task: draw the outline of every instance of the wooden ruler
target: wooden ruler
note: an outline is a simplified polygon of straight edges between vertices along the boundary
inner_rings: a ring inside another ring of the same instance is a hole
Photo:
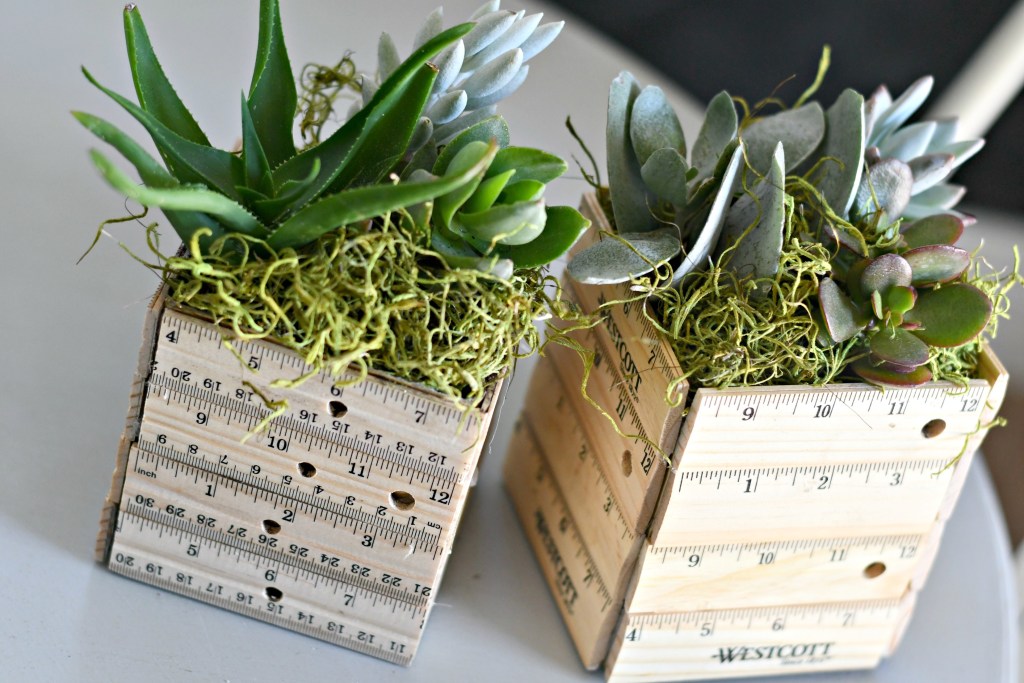
[[[296,388],[280,389],[277,383],[311,372],[299,356],[268,342],[235,342],[231,350],[223,341],[224,330],[169,307],[161,312],[139,418],[114,487],[112,513],[117,519],[105,539],[104,560],[112,570],[138,580],[400,664],[411,662],[431,607],[491,419],[489,407],[466,414],[444,396],[373,374],[353,386],[337,386],[339,379],[321,372]],[[266,403],[287,398],[287,407],[261,431],[253,432],[279,406]]]

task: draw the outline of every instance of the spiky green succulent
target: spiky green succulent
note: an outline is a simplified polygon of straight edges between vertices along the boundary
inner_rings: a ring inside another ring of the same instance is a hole
[[[387,76],[360,110],[324,141],[302,150],[296,149],[292,135],[297,103],[296,87],[285,45],[277,0],[261,0],[259,41],[251,85],[241,102],[242,148],[236,153],[214,148],[171,85],[157,59],[138,9],[132,4],[124,9],[124,28],[138,105],[99,84],[85,68],[85,76],[138,120],[150,134],[165,164],[160,163],[116,127],[97,117],[76,111],[75,117],[100,138],[115,148],[135,167],[143,183],[138,185],[99,151],[92,151],[92,159],[110,185],[144,205],[160,208],[186,244],[198,235],[201,248],[231,231],[263,241],[272,250],[303,247],[338,227],[383,216],[398,210],[430,202],[443,195],[477,187],[508,140],[507,126],[503,136],[488,136],[485,124],[474,129],[483,142],[465,150],[458,165],[430,175],[397,180],[408,164],[407,154],[440,76],[436,57],[473,34],[480,26],[471,22],[423,35],[411,57],[388,66]],[[556,259],[579,234],[578,230],[545,243],[563,248],[539,250],[530,267]],[[416,226],[429,233],[429,225]]]
[[[962,188],[946,183],[951,171],[981,148],[982,140],[955,141],[956,120],[905,124],[925,99],[933,81],[921,78],[895,101],[882,87],[868,100],[854,90],[845,90],[827,110],[813,101],[766,116],[749,116],[739,123],[732,99],[722,92],[712,100],[689,161],[679,123],[660,90],[650,86],[642,90],[625,72],[610,87],[607,134],[609,195],[615,234],[574,255],[567,273],[582,283],[599,284],[629,281],[666,264],[672,268],[671,286],[685,287],[685,276],[713,265],[742,282],[758,282],[747,294],[764,297],[779,270],[787,234],[803,245],[825,245],[832,254],[830,275],[821,279],[817,297],[803,306],[819,319],[822,345],[854,341],[856,360],[849,369],[864,379],[881,384],[916,384],[932,378],[925,365],[934,355],[933,348],[958,346],[976,338],[987,326],[993,305],[985,293],[965,281],[971,255],[955,245],[969,219],[950,210],[963,194]]]

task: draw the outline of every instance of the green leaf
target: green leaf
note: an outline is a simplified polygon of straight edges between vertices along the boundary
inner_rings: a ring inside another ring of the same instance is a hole
[[[855,196],[851,209],[851,216],[858,219],[870,217],[879,211],[884,212],[887,219],[891,221],[901,216],[910,202],[913,182],[913,175],[908,165],[898,159],[887,158],[871,166],[863,176]]]
[[[483,211],[475,213],[457,213],[453,218],[451,227],[454,232],[487,253],[491,244],[519,245],[527,243],[538,237],[543,232],[546,219],[543,199],[512,204],[500,204]]]
[[[629,135],[629,123],[634,103],[640,92],[639,84],[629,72],[624,71],[612,81],[609,91],[606,134],[609,187],[616,229],[621,233],[640,232],[657,229],[657,224],[648,205],[654,204],[654,197],[648,190],[641,175],[641,168],[633,151]]]
[[[637,161],[642,167],[656,150],[668,148],[676,151],[685,159],[686,147],[682,128],[674,110],[668,102],[661,88],[654,86],[646,86],[634,102],[629,122],[630,139]]]
[[[276,188],[275,196],[265,199],[260,199],[253,204],[253,208],[270,224],[276,223],[287,211],[291,209],[308,190],[316,180],[321,168],[319,159],[315,159],[307,177],[300,180],[288,180],[280,188]],[[272,179],[266,183],[272,186]]]
[[[608,236],[574,255],[567,268],[567,273],[575,280],[583,284],[612,284],[626,281],[652,271],[657,264],[668,261],[679,253],[681,248],[678,231],[674,226],[656,230],[636,233],[621,233],[616,236]]]
[[[505,187],[498,199],[499,203],[511,203],[539,199],[543,194],[546,186],[538,180],[527,179],[511,183]]]
[[[515,181],[530,180],[535,180],[546,184],[564,174],[567,169],[567,163],[558,156],[540,150],[526,147],[506,146],[499,151],[487,174],[489,176],[497,175],[511,169],[516,170]]]
[[[268,242],[273,249],[302,246],[343,225],[384,215],[397,209],[433,199],[479,178],[486,170],[497,150],[497,145],[489,145],[476,164],[463,173],[420,182],[374,185],[347,190],[330,196],[304,208],[283,223],[271,236]]]
[[[848,213],[860,181],[863,168],[865,128],[864,97],[852,89],[846,89],[826,112],[826,130],[819,158],[824,159],[821,178],[817,186],[827,204],[841,217],[845,217]]]
[[[440,219],[442,225],[447,228],[451,226],[452,218],[460,208],[473,194],[479,186],[479,180],[473,180],[437,198],[434,208],[434,215]],[[463,173],[477,162],[482,152],[487,147],[487,143],[480,141],[474,141],[462,147],[451,162],[444,175],[457,175]]]
[[[905,252],[903,256],[911,266],[913,275],[911,284],[916,286],[947,282],[959,278],[970,265],[970,254],[965,250],[949,245],[928,245]]]
[[[468,200],[460,208],[467,213],[473,213],[482,211],[493,206],[506,187],[509,181],[517,173],[513,168],[503,173],[487,178],[480,183]],[[534,196],[512,201],[517,201],[536,198]]]
[[[590,225],[590,221],[582,216],[577,210],[567,206],[556,206],[546,208],[546,220],[543,232],[535,239],[525,244],[516,246],[499,245],[496,250],[497,255],[512,260],[517,268],[534,268],[546,265],[565,254]]]
[[[659,197],[677,206],[682,206],[686,204],[688,199],[687,176],[690,169],[684,157],[676,149],[663,148],[655,151],[649,156],[641,168],[641,176],[645,185]]]
[[[139,10],[133,3],[125,7],[123,14],[124,29],[129,62],[139,103],[142,108],[182,138],[195,143],[210,146],[209,141],[168,80],[155,54]]]
[[[273,196],[274,192],[268,159],[266,155],[253,121],[251,109],[243,94],[241,102],[242,138],[241,158],[244,171],[245,186],[251,189],[256,190],[266,196]]]
[[[89,155],[108,183],[127,196],[144,205],[174,210],[197,211],[216,217],[228,228],[254,237],[265,238],[270,234],[253,215],[236,202],[216,192],[204,188],[192,187],[164,188],[153,188],[136,184],[98,151],[92,150]]]
[[[798,166],[818,148],[825,136],[825,122],[824,113],[818,103],[812,102],[796,109],[786,110],[758,120],[748,126],[741,134],[747,149],[747,160],[751,167],[763,175],[768,172],[777,143],[782,142],[786,151],[787,172]]]
[[[404,89],[412,78],[428,60],[450,44],[456,41],[472,29],[473,23],[463,23],[443,32],[423,45],[401,64],[397,70],[379,87],[371,100],[340,128],[320,144],[304,151],[288,160],[274,171],[274,184],[279,187],[288,180],[299,180],[308,177],[315,160],[319,158],[326,175],[297,205],[304,204],[321,193],[341,172],[342,168],[346,166],[357,142],[369,126],[370,115],[379,116],[378,108],[388,102],[393,104],[395,91]]]
[[[850,369],[863,379],[872,384],[900,387],[920,385],[932,380],[932,372],[925,366],[919,366],[908,372],[902,372],[894,367],[883,364],[876,364],[867,358],[862,358],[855,361],[850,365]]]
[[[837,343],[843,342],[853,337],[864,329],[866,323],[864,316],[856,306],[834,281],[827,277],[822,279],[819,285],[818,298],[824,321],[830,338]]]
[[[866,265],[860,278],[860,288],[866,295],[876,291],[884,295],[891,286],[909,286],[912,281],[912,270],[910,264],[901,256],[894,254],[882,254]]]
[[[259,35],[257,52],[248,101],[256,133],[272,166],[276,166],[294,156],[296,152],[292,132],[297,104],[296,88],[284,40],[279,8],[277,0],[261,0],[260,7]]]
[[[90,82],[120,105],[147,129],[175,177],[182,183],[199,183],[218,190],[226,196],[237,198],[234,188],[241,178],[240,160],[230,153],[189,141],[171,130],[153,116],[125,98],[101,85],[84,67],[82,72]]]
[[[473,125],[462,132],[447,144],[439,156],[432,171],[436,175],[443,175],[454,158],[465,146],[473,142],[481,142],[488,143],[495,140],[500,148],[508,147],[510,135],[507,123],[502,116],[496,115],[487,118]]]
[[[956,283],[920,292],[914,308],[907,312],[905,321],[915,326],[912,333],[931,346],[948,347],[959,346],[977,337],[984,329],[992,313],[992,303],[984,292],[970,284]]]
[[[897,365],[903,368],[915,368],[928,362],[929,358],[929,349],[926,343],[906,330],[899,328],[893,329],[881,329],[871,336],[870,343],[870,349],[872,354],[876,359]]]
[[[962,235],[964,228],[964,223],[959,217],[949,214],[937,214],[900,226],[904,243],[910,249],[931,245],[940,244],[954,245]]]
[[[690,164],[698,170],[697,181],[711,176],[727,145],[737,136],[738,121],[734,103],[727,92],[723,91],[715,96],[708,105],[702,125],[693,147]]]

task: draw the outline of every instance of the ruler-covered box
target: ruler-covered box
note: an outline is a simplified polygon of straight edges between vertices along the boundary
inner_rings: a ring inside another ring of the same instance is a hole
[[[553,345],[536,369],[506,460],[505,483],[585,667],[602,666],[611,681],[675,681],[873,667],[894,649],[908,621],[975,451],[996,415],[1006,390],[1007,373],[989,350],[984,351],[977,378],[965,388],[937,382],[911,388],[882,390],[863,384],[698,390],[686,406],[687,386],[678,387],[679,402],[665,401],[668,388],[680,369],[668,345],[635,304],[612,308],[604,324],[572,335],[596,355],[587,382],[588,395],[609,414],[603,417],[581,393],[584,366],[574,350]],[[591,312],[605,301],[629,299],[625,288],[566,284],[566,292]],[[609,229],[594,197],[585,198],[583,209],[598,228]],[[671,455],[670,466],[657,451]]]
[[[189,310],[175,306],[161,290],[148,309],[143,342],[111,488],[102,513],[96,558],[118,574],[398,664],[410,664],[429,615],[492,421],[497,389],[477,408],[468,412],[437,392],[374,372],[351,386],[325,372],[315,373],[296,387],[283,388],[277,380],[291,381],[312,371],[298,355],[269,341],[230,341],[232,334]]]

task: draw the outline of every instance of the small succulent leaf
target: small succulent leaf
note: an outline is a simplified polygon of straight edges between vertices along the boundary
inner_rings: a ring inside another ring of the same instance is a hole
[[[168,188],[180,186],[179,181],[175,178],[154,158],[140,145],[114,125],[98,117],[82,112],[72,112],[73,117],[100,139],[114,147],[118,151],[136,168],[142,180],[147,186],[155,188]]]
[[[955,157],[949,154],[939,154],[935,153],[916,157],[909,162],[909,167],[913,176],[912,194],[918,194],[944,180],[952,171],[954,167]]]
[[[522,65],[513,78],[500,88],[486,95],[470,97],[467,103],[467,109],[476,110],[485,107],[490,107],[505,99],[518,90],[526,80],[530,69],[529,65]]]
[[[564,27],[565,23],[564,21],[546,23],[538,27],[526,41],[520,46],[523,51],[523,57],[524,63],[548,47],[557,37]]]
[[[887,158],[870,167],[861,180],[855,197],[851,214],[862,219],[882,211],[890,222],[901,216],[909,203],[913,184],[913,175],[908,165],[897,159]]]
[[[964,250],[950,245],[930,245],[916,248],[905,252],[903,256],[911,266],[913,273],[912,285],[917,286],[948,282],[960,277],[970,265],[970,253]]]
[[[889,135],[895,131],[912,116],[928,97],[935,80],[930,76],[925,76],[914,82],[879,115],[873,127],[868,141],[868,145],[878,145]]]
[[[906,259],[896,254],[887,253],[879,256],[866,265],[860,277],[860,288],[866,294],[873,292],[878,292],[884,296],[891,287],[896,286],[905,287],[911,285],[913,277],[912,268]]]
[[[542,12],[535,14],[522,16],[515,21],[511,27],[489,45],[475,54],[465,65],[463,70],[467,72],[474,72],[504,53],[515,48],[520,48],[523,44],[537,28],[543,16]],[[525,61],[525,53],[523,57]]]
[[[863,320],[864,316],[857,307],[835,282],[831,279],[826,277],[819,282],[818,300],[828,334],[835,343],[841,343],[853,337],[864,329],[866,324]]]
[[[438,94],[446,92],[454,83],[460,74],[465,59],[465,48],[463,40],[459,40],[440,53],[434,61],[439,71],[438,77],[435,83],[433,93]]]
[[[511,260],[517,268],[537,268],[548,264],[564,255],[573,245],[590,225],[590,221],[573,208],[566,206],[546,207],[546,219],[543,232],[536,238],[525,244],[517,246],[499,245],[495,250],[497,255]]]
[[[865,102],[865,122],[866,140],[872,139],[872,133],[880,117],[892,104],[892,97],[885,85],[880,85]]]
[[[912,287],[904,287],[896,286],[889,289],[885,299],[885,308],[894,313],[901,316],[913,307],[917,297],[916,290]]]
[[[413,45],[413,49],[418,48],[437,35],[443,30],[443,7],[436,7],[428,16],[415,35]]]
[[[697,233],[696,240],[691,248],[686,252],[680,265],[673,274],[673,284],[679,283],[686,274],[703,269],[706,265],[713,250],[716,246],[725,221],[726,212],[739,181],[739,170],[742,165],[744,146],[741,144],[736,146],[721,178],[720,184],[702,228]]]
[[[677,206],[685,206],[688,200],[687,175],[690,169],[685,159],[675,148],[662,148],[653,152],[646,161],[641,168],[641,177],[645,185],[657,196]]]
[[[668,101],[662,89],[656,86],[647,86],[641,92],[634,102],[629,122],[630,140],[638,162],[642,167],[655,151],[665,148],[675,150],[685,158],[686,148],[682,127],[674,110]]]
[[[859,184],[864,164],[864,140],[865,136],[864,97],[852,89],[846,89],[826,112],[826,130],[820,157],[826,159],[821,178],[817,186],[827,204],[842,217],[847,217]]]
[[[531,148],[514,146],[506,146],[498,152],[491,166],[488,170],[488,175],[495,175],[511,169],[516,170],[515,181],[535,180],[545,184],[563,175],[567,169],[566,161],[557,156],[541,150]]]
[[[459,87],[465,90],[471,101],[478,98],[482,98],[499,90],[513,79],[519,71],[522,64],[522,51],[516,48],[506,52],[498,58],[486,64],[463,82]]]
[[[959,119],[956,117],[947,117],[934,120],[936,127],[930,143],[930,151],[936,151],[939,147],[953,143],[957,136],[959,125]]]
[[[469,99],[464,90],[456,90],[447,93],[439,97],[428,109],[426,114],[436,127],[448,123],[456,118],[464,112]]]
[[[458,213],[452,218],[451,228],[453,232],[469,241],[485,244],[488,248],[491,244],[520,245],[528,243],[539,236],[544,229],[546,218],[545,206],[542,199],[512,204],[500,204],[477,213]]]
[[[917,326],[912,333],[931,346],[952,347],[961,345],[974,339],[985,329],[992,312],[992,303],[985,293],[973,285],[962,283],[956,283],[920,292],[914,308],[907,312],[905,320]]]
[[[289,218],[270,236],[268,243],[275,251],[287,247],[299,247],[340,226],[380,216],[403,207],[435,199],[481,177],[497,151],[497,145],[488,146],[478,161],[463,173],[420,182],[405,182],[394,184],[371,185],[347,190],[331,195],[305,207]]]
[[[130,67],[139,103],[141,107],[179,136],[194,143],[209,146],[210,142],[176,92],[166,76],[156,56],[140,12],[133,3],[124,8],[124,28]]]
[[[473,24],[465,23],[448,29],[426,43],[405,60],[392,76],[377,89],[369,103],[357,112],[342,126],[320,144],[297,155],[274,170],[275,187],[288,180],[296,180],[306,177],[315,159],[319,159],[325,172],[325,178],[304,201],[308,202],[334,180],[344,166],[348,165],[355,143],[373,126],[367,123],[371,117],[379,118],[393,112],[393,108],[416,74],[422,73],[421,68],[432,57],[459,39],[472,28]],[[364,79],[364,89],[369,81]],[[417,116],[422,107],[415,112]]]
[[[482,5],[470,16],[470,21],[474,21],[479,19],[485,15],[490,14],[498,10],[500,6],[500,0],[489,0]]]
[[[768,172],[776,146],[782,142],[786,150],[787,172],[799,165],[819,147],[825,135],[825,120],[823,111],[818,103],[812,102],[795,109],[782,111],[754,122],[740,133],[747,150],[747,161],[757,172],[764,174]]]
[[[847,292],[858,306],[864,306],[867,302],[868,293],[863,290],[861,286],[861,279],[864,271],[871,262],[871,260],[866,258],[861,258],[852,264],[847,270],[845,276],[845,284]]]
[[[934,121],[923,121],[901,128],[879,144],[879,152],[882,157],[892,157],[907,161],[926,153],[928,149],[937,125]]]
[[[984,139],[976,139],[950,143],[939,146],[933,148],[929,151],[937,153],[952,154],[955,158],[953,168],[957,168],[976,154],[984,147],[985,143]]]
[[[901,226],[903,241],[907,248],[911,249],[931,245],[953,245],[960,239],[964,230],[964,222],[956,216],[949,214],[937,214]]]
[[[884,364],[877,365],[868,358],[862,358],[855,361],[850,365],[850,370],[869,383],[877,385],[898,387],[917,386],[932,380],[932,372],[925,366],[919,366],[908,372],[902,372]]]
[[[456,155],[467,145],[475,141],[488,143],[494,140],[500,148],[508,147],[510,135],[507,123],[500,115],[488,117],[464,130],[447,145],[438,157],[433,169],[434,175],[444,175],[449,165]]]
[[[297,105],[295,82],[285,44],[279,9],[278,0],[261,0],[259,35],[256,58],[248,100],[256,130],[271,165],[276,166],[294,156],[296,152],[292,132]]]
[[[215,188],[227,196],[236,198],[234,187],[241,178],[240,160],[230,153],[190,141],[178,135],[150,114],[122,96],[100,84],[84,67],[82,72],[90,82],[120,105],[147,129],[158,149],[165,159],[174,176],[184,183],[199,183]]]
[[[915,368],[928,362],[929,358],[929,348],[927,344],[910,332],[898,327],[890,329],[881,329],[871,336],[869,344],[872,355],[878,360],[898,365],[905,368]]]
[[[674,257],[680,252],[681,246],[677,229],[672,226],[655,230],[635,233],[620,233],[616,236],[609,236],[575,254],[567,266],[567,273],[575,280],[583,284],[610,284],[624,282],[652,271],[656,265]]]
[[[949,183],[943,183],[932,187],[914,196],[914,203],[916,204],[934,207],[945,210],[953,208],[963,197],[967,190],[962,186]]]
[[[470,197],[463,202],[460,209],[468,213],[476,213],[487,209],[494,205],[512,177],[516,173],[513,168],[501,174],[485,178],[474,191]],[[523,200],[536,198],[531,196],[523,199]]]
[[[369,104],[372,100],[379,88],[379,84],[375,80],[371,79],[365,75],[362,75],[360,80],[361,88],[360,94],[362,102],[362,107],[355,107],[353,112],[349,116],[350,119],[363,107]]]
[[[93,150],[90,154],[93,162],[110,185],[127,196],[145,206],[164,208],[174,211],[191,211],[200,212],[213,216],[231,229],[254,237],[265,238],[269,233],[252,214],[236,202],[220,193],[201,187],[153,188],[136,184],[99,151]]]
[[[499,198],[500,203],[511,203],[535,200],[540,198],[543,194],[546,185],[538,181],[528,179],[511,183],[503,190]]]
[[[510,28],[516,20],[516,13],[505,10],[497,10],[475,19],[475,26],[464,38],[466,58],[471,57],[489,45]]]
[[[716,262],[726,249],[736,244],[728,260],[728,267],[741,276],[760,278],[769,277],[777,273],[782,252],[785,223],[785,161],[783,144],[779,143],[774,153],[770,170],[766,176],[757,180],[751,190],[751,194],[744,194],[728,209],[721,235],[714,253]]]
[[[497,111],[496,105],[466,112],[451,122],[435,129],[435,142],[439,145],[446,145],[456,138],[459,134],[481,122],[496,115]]]
[[[446,257],[474,258],[478,259],[482,256],[466,242],[466,241],[443,226],[435,225],[431,232],[431,247]]]
[[[401,58],[393,39],[387,32],[382,32],[379,39],[377,52],[378,60],[378,65],[377,74],[379,82],[383,82],[397,69],[401,62]]]
[[[473,257],[445,255],[444,259],[449,267],[454,269],[475,270],[488,274],[500,279],[507,280],[511,278],[514,272],[515,264],[509,259],[491,257],[471,256]]]
[[[655,229],[657,225],[649,207],[653,204],[653,196],[647,189],[642,178],[640,166],[633,152],[629,136],[629,123],[634,104],[641,91],[639,85],[630,72],[623,71],[612,82],[609,89],[606,130],[608,183],[615,225],[620,233],[642,232]]]
[[[722,91],[711,100],[706,110],[703,122],[691,152],[691,165],[699,171],[694,180],[700,180],[711,176],[719,159],[726,147],[736,136],[738,128],[738,120],[734,103],[728,92]]]
[[[407,155],[411,155],[428,143],[432,136],[433,132],[433,124],[429,117],[423,116],[416,123],[411,136],[409,142],[406,152]]]
[[[270,165],[261,143],[253,121],[251,109],[243,93],[241,98],[242,142],[241,158],[244,171],[245,186],[258,191],[264,195],[269,196],[275,194],[270,173]]]
[[[474,193],[479,185],[481,179],[474,179],[439,197],[435,202],[434,213],[440,220],[442,225],[446,228],[450,226],[453,216]],[[443,173],[438,172],[439,175],[456,175],[463,174],[476,163],[488,145],[487,142],[476,140],[466,144],[459,149]]]

